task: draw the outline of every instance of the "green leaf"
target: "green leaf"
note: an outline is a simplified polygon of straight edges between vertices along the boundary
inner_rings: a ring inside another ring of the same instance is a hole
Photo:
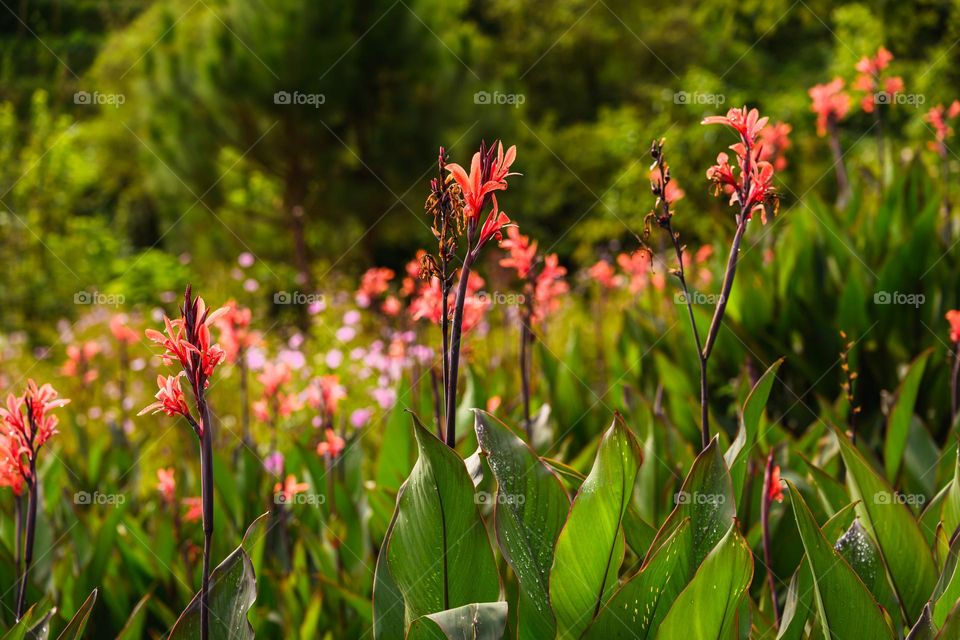
[[[894,590],[910,620],[918,618],[937,581],[935,563],[917,522],[907,506],[882,478],[840,432],[834,430],[847,471],[847,483],[853,498],[860,501],[856,508],[858,516],[871,536],[876,541],[888,570]]]
[[[742,491],[750,452],[757,441],[759,436],[760,423],[778,370],[784,361],[781,357],[768,368],[753,387],[744,403],[740,421],[740,425],[735,439],[725,454],[725,460],[730,470],[734,485],[734,496],[740,496]]]
[[[839,539],[834,546],[835,550],[843,557],[860,578],[879,604],[884,607],[891,616],[899,621],[900,615],[898,603],[890,587],[886,571],[878,547],[861,524],[859,520],[855,520],[848,529]]]
[[[473,483],[459,455],[440,441],[413,416],[414,430],[419,456],[398,500],[396,518],[386,550],[390,572],[404,597],[407,620],[477,602],[492,602],[498,598],[500,589],[499,576],[486,528],[478,510]]]
[[[513,569],[520,584],[519,638],[535,639],[556,636],[556,624],[549,599],[550,573],[554,558],[554,547],[570,509],[570,500],[559,479],[524,441],[512,433],[508,427],[485,412],[476,411],[476,432],[478,440],[498,485],[494,510],[497,539],[504,557]]]
[[[507,619],[508,607],[507,602],[486,602],[471,604],[421,617],[411,623],[407,640],[499,640],[503,637]]]
[[[592,470],[583,483],[575,498],[567,520],[557,541],[553,566],[550,576],[550,595],[557,621],[558,638],[579,638],[615,587],[625,547],[621,521],[628,506],[641,460],[640,448],[634,436],[618,415],[602,438]]]
[[[49,634],[50,619],[57,612],[46,597],[42,601],[32,606],[25,612],[23,617],[4,634],[2,640],[45,640]]]
[[[806,555],[806,561],[813,575],[812,586],[818,614],[825,636],[829,638],[892,638],[893,634],[882,615],[881,609],[859,577],[834,548],[820,530],[813,515],[792,483],[787,482],[792,502],[794,515]]]
[[[958,447],[955,465],[954,476],[952,480],[949,484],[940,511],[940,520],[948,536],[952,536],[960,525],[960,447]],[[937,523],[933,523],[935,528]]]
[[[58,637],[58,640],[77,640],[81,638],[87,624],[89,617],[97,598],[98,590],[94,589],[63,631]]]
[[[659,548],[685,518],[690,518],[694,542],[693,553],[693,566],[697,567],[719,542],[731,526],[735,513],[735,502],[731,477],[719,448],[719,440],[715,436],[706,449],[699,454],[681,488],[675,496],[676,506],[661,528],[651,547],[651,553]]]
[[[927,361],[932,351],[928,349],[913,361],[899,388],[896,401],[891,411],[888,422],[884,450],[884,456],[887,479],[891,482],[895,482],[900,470],[904,457],[904,451],[908,438],[910,422],[913,414],[920,385]]]
[[[390,570],[386,551],[393,532],[397,517],[398,511],[395,510],[379,553],[375,569],[373,596],[373,634],[375,640],[403,640],[405,623],[404,613],[405,607],[402,595]],[[405,491],[405,484],[399,488],[398,502]]]
[[[737,618],[737,611],[751,581],[754,569],[752,553],[744,538],[738,533],[736,525],[732,524],[716,547],[710,552],[690,582],[675,601],[661,624],[658,637],[697,640],[728,638]]]
[[[407,398],[407,404],[413,404],[411,396],[412,391],[409,383],[404,379],[400,382],[397,392],[398,401],[386,421],[382,436],[380,452],[377,464],[376,479],[378,486],[393,492],[397,491],[413,467],[413,445],[406,415],[401,404],[402,399]]]
[[[933,620],[937,626],[942,626],[954,605],[960,598],[960,538],[956,538],[951,544],[945,560],[943,570],[930,600],[933,605]]]
[[[906,640],[934,640],[937,634],[937,630],[932,621],[931,609],[929,603],[924,608],[921,616],[906,637]]]
[[[248,529],[241,544],[219,565],[210,574],[209,602],[210,612],[209,620],[211,637],[220,640],[254,640],[254,631],[246,615],[256,599],[256,580],[252,563],[245,547],[265,535],[265,524],[269,516],[263,515],[253,522]],[[167,640],[195,640],[201,636],[200,594],[198,592],[175,624]]]
[[[696,569],[692,562],[693,540],[690,519],[686,518],[639,572],[628,580],[608,601],[584,636],[584,640],[645,640],[649,638],[656,638],[660,625],[673,603],[690,580]]]
[[[141,598],[135,606],[129,617],[115,640],[139,640],[144,637],[144,629],[149,611],[147,605],[152,595],[148,594]]]

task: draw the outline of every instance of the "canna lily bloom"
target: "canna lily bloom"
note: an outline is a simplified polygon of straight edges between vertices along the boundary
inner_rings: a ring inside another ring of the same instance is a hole
[[[811,110],[817,114],[817,134],[822,137],[826,135],[829,125],[838,123],[845,118],[850,108],[850,97],[843,91],[844,80],[838,77],[829,83],[816,85],[807,91],[812,101]]]
[[[946,144],[946,140],[954,135],[954,131],[948,121],[956,118],[960,113],[960,101],[954,100],[952,104],[947,109],[943,104],[939,104],[931,108],[924,117],[924,120],[932,125],[935,137],[935,142],[930,142],[930,147],[945,157],[947,152]]]
[[[219,345],[211,344],[210,327],[227,312],[227,308],[222,308],[210,313],[201,297],[197,297],[192,302],[190,312],[191,326],[187,326],[186,317],[174,320],[164,317],[165,333],[150,329],[145,332],[147,338],[164,349],[163,357],[166,364],[171,364],[175,360],[179,362],[189,377],[192,385],[202,384],[205,389],[209,382],[209,378],[217,366],[225,360],[225,353]]]
[[[9,487],[16,496],[23,496],[26,479],[30,474],[29,466],[24,463],[24,456],[28,454],[28,450],[22,445],[20,440],[16,435],[0,433],[0,487]]]
[[[369,307],[373,299],[383,294],[388,290],[390,281],[396,276],[392,269],[376,267],[367,270],[363,275],[358,289],[355,296],[356,302],[361,308],[365,308]]]
[[[587,270],[589,277],[598,283],[602,287],[606,289],[614,289],[617,285],[617,281],[614,267],[607,261],[601,259]]]
[[[442,304],[443,296],[440,279],[436,277],[433,277],[419,289],[417,296],[412,300],[409,307],[409,311],[414,321],[418,320],[425,319],[434,324],[440,324],[443,316]]]
[[[113,336],[119,343],[128,345],[136,343],[139,339],[139,334],[127,325],[127,318],[125,314],[116,314],[111,317],[109,324],[109,328]]]
[[[396,296],[390,295],[385,298],[381,306],[381,310],[386,316],[394,317],[399,316],[402,310],[402,305],[400,301]]]
[[[760,210],[762,223],[766,223],[767,200],[774,199],[774,213],[776,209],[776,195],[772,183],[775,168],[768,162],[760,159],[759,134],[767,124],[768,118],[759,116],[759,112],[755,109],[749,110],[745,107],[730,109],[726,116],[713,116],[703,119],[702,124],[723,124],[737,132],[741,140],[730,147],[737,159],[737,174],[730,164],[726,153],[719,153],[716,164],[707,171],[707,178],[713,182],[715,193],[722,191],[730,196],[730,205],[738,204],[745,220],[750,220],[754,212]]]
[[[496,158],[493,157],[493,147],[488,151],[484,145],[473,155],[469,175],[460,164],[453,163],[447,164],[446,168],[460,188],[464,201],[464,213],[467,219],[475,223],[479,221],[480,215],[488,195],[497,190],[507,189],[506,177],[519,174],[508,172],[516,157],[516,147],[512,146],[504,153],[502,144],[498,140]]]
[[[340,384],[338,375],[329,374],[317,378],[307,388],[305,393],[307,405],[320,412],[329,419],[336,414],[339,401],[346,397],[346,389]]]
[[[496,238],[498,242],[502,239],[502,230],[510,224],[510,220],[506,213],[498,209],[498,204],[495,196],[491,196],[493,206],[491,211],[488,215],[481,229],[480,236],[476,247],[481,248],[488,243],[491,239]]]
[[[182,499],[181,504],[186,508],[186,512],[183,519],[187,522],[196,522],[201,520],[203,516],[202,498],[198,496],[199,497],[189,497]]]
[[[760,131],[761,144],[759,156],[759,160],[771,162],[776,171],[782,171],[787,167],[786,150],[792,146],[789,137],[792,127],[788,124],[779,122],[774,124],[770,124]]]
[[[31,470],[30,461],[34,461],[41,447],[52,437],[57,434],[58,418],[50,413],[54,409],[62,407],[70,402],[65,399],[58,399],[58,394],[49,383],[39,386],[30,378],[25,392],[22,396],[8,395],[5,407],[0,408],[0,422],[5,428],[4,433],[0,433],[0,486],[10,486],[16,491],[22,491],[21,481],[31,479]]]
[[[564,279],[567,272],[566,268],[558,264],[558,256],[554,253],[545,257],[543,267],[537,278],[534,288],[534,308],[533,321],[543,320],[546,316],[553,313],[559,308],[561,296],[569,291],[569,286]]]
[[[225,361],[232,363],[237,363],[239,359],[246,350],[256,345],[259,340],[259,334],[249,330],[252,317],[250,309],[239,306],[234,300],[229,300],[225,306],[222,314],[216,319],[214,324],[220,332],[220,338],[219,343],[223,351]]]
[[[945,317],[950,326],[950,340],[955,343],[960,344],[960,310],[951,310],[946,313]]]
[[[783,496],[782,484],[780,476],[780,468],[778,465],[774,465],[770,477],[770,485],[766,499],[770,504],[774,501],[783,502],[784,494]]]
[[[873,113],[879,97],[875,94],[881,91],[887,95],[883,97],[888,102],[890,97],[905,90],[903,80],[897,76],[882,79],[881,75],[894,57],[885,47],[881,46],[873,57],[865,56],[855,65],[858,75],[854,83],[854,88],[865,93],[861,101],[861,108],[868,113]]]
[[[258,377],[258,379],[264,387],[263,392],[265,396],[271,397],[276,395],[280,387],[290,382],[292,378],[292,374],[290,369],[284,362],[273,363],[268,361],[264,365],[262,372]]]
[[[308,483],[298,483],[296,477],[292,474],[286,476],[284,482],[279,482],[275,484],[274,493],[278,500],[287,503],[292,502],[295,495],[309,490],[310,486]]]
[[[170,505],[174,504],[176,497],[176,488],[175,471],[173,467],[167,468],[159,468],[156,473],[158,480],[156,487],[164,502]]]
[[[333,430],[329,428],[325,430],[325,440],[320,442],[317,446],[317,454],[321,456],[328,456],[331,458],[336,458],[341,454],[345,446],[345,442],[343,438],[337,435]]]
[[[71,377],[79,376],[84,384],[89,384],[98,377],[98,371],[90,367],[91,361],[101,350],[100,345],[93,341],[89,341],[80,345],[70,345],[66,347],[67,360],[64,364],[61,371],[65,375]]]
[[[645,289],[648,281],[648,273],[650,265],[650,257],[645,251],[641,250],[631,254],[623,253],[619,254],[617,258],[617,263],[629,278],[629,289],[632,294],[637,294]]]
[[[140,411],[137,416],[162,412],[169,416],[181,415],[191,420],[193,420],[180,383],[182,374],[168,376],[158,375],[157,380],[158,390],[155,395],[156,401]],[[200,424],[200,433],[202,433],[202,424]]]
[[[507,238],[501,242],[500,247],[509,251],[509,257],[501,259],[499,263],[501,267],[515,269],[520,279],[525,280],[529,275],[534,264],[537,250],[537,241],[531,241],[529,237],[521,234],[516,226],[512,226],[507,229]]]

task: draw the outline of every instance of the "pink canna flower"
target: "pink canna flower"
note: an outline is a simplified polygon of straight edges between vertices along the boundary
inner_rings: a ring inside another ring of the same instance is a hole
[[[309,483],[298,483],[296,478],[293,474],[289,474],[282,483],[280,482],[276,483],[274,489],[274,493],[283,503],[291,503],[297,494],[302,493],[310,489]]]
[[[516,270],[518,277],[524,281],[530,273],[535,261],[537,249],[537,241],[531,241],[529,237],[521,234],[516,226],[507,229],[507,239],[503,240],[500,246],[509,252],[509,256],[500,260],[499,264],[503,267]]]
[[[941,156],[946,157],[948,149],[945,142],[955,134],[950,122],[960,115],[960,101],[954,100],[948,108],[941,104],[939,104],[931,108],[924,117],[924,120],[932,126],[934,131],[935,140],[929,143],[930,148],[940,154]]]
[[[388,268],[374,267],[366,271],[362,276],[360,285],[355,295],[356,302],[362,308],[368,308],[373,300],[386,292],[389,287],[389,283],[395,276],[394,271]]]
[[[650,266],[650,256],[646,251],[641,250],[630,254],[626,253],[622,253],[617,256],[617,263],[629,279],[629,291],[633,294],[637,294],[645,289],[649,278],[648,274]]]
[[[26,480],[30,473],[29,466],[25,464],[24,457],[30,454],[22,444],[19,438],[15,434],[0,433],[0,487],[9,487],[16,496],[23,496]]]
[[[854,88],[865,93],[861,101],[861,108],[868,113],[872,113],[878,101],[877,93],[881,91],[886,93],[885,99],[889,103],[892,96],[905,90],[903,80],[898,76],[883,78],[882,73],[893,59],[893,56],[885,47],[881,46],[873,57],[865,56],[855,65],[858,75],[854,83]]]
[[[173,467],[167,468],[159,468],[156,473],[158,481],[156,487],[164,502],[169,505],[173,505],[176,500],[176,486],[175,471]]]
[[[850,106],[850,98],[844,91],[844,80],[838,77],[829,83],[816,85],[807,91],[812,101],[812,111],[817,114],[817,132],[820,137],[825,136],[831,123],[835,124],[843,120],[849,112]]]
[[[411,317],[415,320],[425,319],[434,324],[440,324],[443,316],[442,306],[443,296],[440,279],[433,277],[419,289],[417,296],[412,300],[409,309]]]
[[[187,497],[182,500],[181,503],[186,509],[184,520],[187,522],[195,522],[200,521],[203,517],[203,512],[202,497]]]
[[[617,286],[617,282],[615,270],[611,264],[605,260],[600,260],[588,269],[588,275],[602,287],[605,289],[612,289]]]
[[[789,137],[792,127],[788,124],[779,122],[774,124],[770,124],[762,129],[760,133],[761,144],[759,156],[759,160],[770,162],[776,171],[781,171],[787,168],[787,160],[784,153],[792,146]]]
[[[395,317],[401,314],[402,308],[402,304],[396,296],[390,295],[385,298],[381,306],[381,310],[386,316]]]
[[[317,454],[325,457],[336,458],[341,454],[345,446],[345,440],[337,435],[333,430],[329,428],[325,430],[325,439],[318,444],[317,449]]]
[[[275,396],[281,386],[290,382],[292,378],[292,374],[290,369],[284,362],[279,362],[275,364],[271,362],[266,362],[262,371],[257,378],[264,387],[264,395],[269,396]]]
[[[224,358],[227,362],[236,363],[248,349],[256,345],[259,341],[259,333],[250,330],[252,315],[250,309],[239,306],[236,301],[230,299],[225,306],[224,310],[214,323],[220,334],[219,342],[224,354]]]
[[[111,318],[109,324],[110,331],[114,337],[119,343],[128,345],[137,343],[139,339],[139,334],[128,326],[127,321],[127,316],[124,314],[114,314]]]
[[[772,201],[776,213],[776,194],[772,184],[774,169],[772,164],[759,158],[760,153],[759,134],[766,125],[769,118],[759,116],[757,109],[748,110],[746,106],[731,109],[726,116],[713,116],[705,118],[701,124],[722,124],[732,128],[738,135],[741,140],[730,147],[736,157],[737,162],[736,171],[729,163],[727,153],[719,153],[716,165],[707,170],[707,178],[713,182],[715,193],[722,191],[730,196],[730,205],[738,204],[742,215],[749,221],[756,210],[761,213],[761,221],[765,224],[768,201]]]
[[[551,254],[545,257],[543,267],[537,277],[534,287],[534,297],[535,301],[532,319],[535,323],[542,320],[558,310],[562,296],[569,291],[569,286],[564,279],[567,272],[566,268],[559,265],[557,254]]]
[[[137,416],[162,412],[168,416],[180,415],[193,420],[181,386],[180,379],[183,374],[166,376],[158,375],[157,380],[158,391],[155,395],[156,401],[140,411]],[[202,434],[202,423],[200,427]]]
[[[66,349],[67,359],[62,368],[63,375],[80,378],[83,384],[89,384],[98,377],[98,371],[91,367],[91,362],[96,355],[99,354],[101,349],[99,344],[93,341],[89,341],[79,345],[69,345]]]
[[[950,310],[945,315],[950,327],[950,340],[955,343],[960,344],[960,310]]]

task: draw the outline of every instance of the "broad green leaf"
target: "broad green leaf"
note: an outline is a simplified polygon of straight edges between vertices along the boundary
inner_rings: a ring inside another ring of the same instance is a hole
[[[550,572],[554,557],[554,547],[570,509],[570,500],[559,479],[538,457],[534,451],[505,425],[485,412],[477,411],[475,427],[478,441],[498,485],[494,511],[497,538],[502,554],[513,569],[520,584],[519,639],[553,637],[556,633],[556,625],[549,600]]]
[[[248,612],[256,598],[256,580],[251,560],[245,548],[249,544],[255,544],[267,531],[265,524],[269,516],[263,515],[253,522],[248,529],[241,544],[214,569],[210,576],[209,601],[210,613],[209,620],[211,637],[220,640],[254,640],[254,631],[247,617]],[[201,636],[200,594],[198,592],[178,619],[167,640],[195,640]]]
[[[908,438],[908,431],[913,414],[920,385],[927,361],[932,351],[927,350],[915,359],[911,364],[906,375],[900,385],[895,403],[890,413],[886,431],[884,454],[885,467],[887,479],[891,482],[895,482],[900,470],[904,456],[904,451]]]
[[[890,587],[885,567],[876,544],[863,527],[858,519],[853,523],[834,545],[835,550],[841,555],[854,570],[879,604],[897,621],[900,617],[898,602]]]
[[[641,460],[640,447],[629,429],[618,415],[613,424],[604,434],[592,469],[576,495],[567,520],[557,541],[553,566],[550,576],[550,595],[556,617],[559,638],[578,638],[597,614],[617,583],[617,576],[624,552],[624,538],[620,522],[628,506]]]
[[[781,358],[770,366],[753,387],[744,403],[738,431],[734,441],[724,456],[733,480],[735,497],[741,496],[750,452],[760,436],[759,432],[761,419],[778,370],[785,359]]]
[[[937,630],[933,623],[931,609],[928,603],[924,608],[920,618],[919,618],[906,637],[906,640],[934,640],[937,634]]]
[[[379,553],[377,559],[374,578],[373,601],[373,630],[374,640],[403,640],[404,636],[405,619],[404,615],[405,607],[402,594],[399,589],[390,570],[387,560],[387,548],[393,532],[398,512],[395,510]],[[399,488],[398,502],[405,491],[405,484]]]
[[[97,598],[98,590],[94,589],[63,631],[58,637],[58,640],[79,640],[82,636],[87,624],[89,617]]]
[[[386,550],[389,568],[397,587],[404,596],[407,620],[477,602],[492,602],[498,600],[500,589],[499,576],[485,526],[478,510],[474,485],[460,456],[425,429],[417,418],[413,416],[414,430],[419,456],[398,500],[396,518]]]
[[[691,640],[712,640],[729,637],[737,618],[737,611],[751,581],[754,569],[752,553],[744,538],[740,535],[735,524],[731,524],[725,535],[705,559],[690,582],[679,595],[661,624],[658,637],[669,638],[683,638]]]
[[[49,634],[50,619],[57,612],[46,597],[42,601],[28,608],[21,619],[10,628],[1,640],[35,640],[46,639]]]
[[[507,602],[486,602],[471,604],[421,617],[412,622],[407,640],[499,640],[503,637],[507,619],[508,607]]]
[[[954,605],[960,598],[960,538],[956,538],[951,544],[945,560],[943,570],[930,600],[933,605],[933,620],[937,626],[942,626]]]
[[[869,638],[873,639],[894,638],[879,606],[858,576],[823,535],[812,514],[793,484],[788,482],[794,514],[806,555],[806,561],[813,576],[811,584],[821,625],[827,638]]]
[[[847,469],[847,482],[853,498],[860,501],[856,508],[860,520],[877,544],[889,573],[894,589],[909,619],[914,620],[918,618],[937,581],[935,562],[918,524],[910,510],[884,480],[849,442],[843,434],[835,430],[834,435],[839,443],[842,456]]]
[[[960,525],[960,447],[958,447],[955,465],[954,476],[950,483],[943,499],[942,507],[940,511],[940,521],[946,531],[947,535],[952,537],[954,533]],[[935,528],[936,523],[933,523]]]
[[[385,423],[377,465],[376,478],[378,486],[393,492],[397,491],[412,468],[413,462],[414,445],[408,425],[408,419],[403,407],[415,405],[410,385],[405,379],[400,382],[397,392],[398,401]]]
[[[119,634],[116,640],[141,640],[144,636],[144,629],[149,611],[148,603],[151,597],[148,593],[137,603]]]
[[[608,601],[584,636],[584,640],[642,640],[656,638],[659,627],[671,606],[694,574],[696,567],[692,562],[693,541],[690,520],[686,517],[669,538],[637,574],[630,578]]]
[[[697,457],[679,492],[674,496],[676,506],[661,528],[650,549],[651,553],[659,548],[685,518],[690,518],[694,543],[693,552],[693,565],[697,567],[719,542],[729,529],[735,516],[735,503],[731,478],[723,457],[720,452],[718,438],[714,437],[708,446]]]

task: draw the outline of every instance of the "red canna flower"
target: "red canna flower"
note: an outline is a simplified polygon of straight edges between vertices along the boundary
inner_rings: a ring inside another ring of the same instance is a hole
[[[650,257],[645,251],[641,250],[631,254],[623,253],[619,254],[617,258],[617,263],[629,278],[629,289],[632,294],[637,294],[645,289],[648,281],[648,275],[650,264]]]
[[[495,196],[491,197],[493,205],[491,211],[488,215],[481,229],[480,236],[477,245],[477,249],[481,248],[488,243],[491,239],[496,238],[499,242],[502,238],[502,230],[510,224],[510,220],[506,213],[498,209],[498,204]]]
[[[25,483],[30,474],[29,466],[25,462],[24,458],[29,455],[29,450],[23,446],[20,439],[14,434],[0,433],[0,487],[9,487],[16,496],[22,496],[24,491]]]
[[[569,286],[564,279],[567,272],[566,268],[559,265],[558,256],[554,253],[545,257],[543,267],[537,277],[534,288],[534,312],[532,318],[534,322],[542,320],[559,309],[561,297],[569,291]]]
[[[865,93],[861,101],[861,106],[865,112],[872,113],[878,101],[877,93],[883,90],[889,103],[890,97],[905,90],[902,78],[898,76],[883,78],[880,76],[894,57],[885,47],[881,46],[873,57],[865,56],[855,65],[858,75],[854,83],[854,88]]]
[[[960,113],[960,101],[954,100],[952,104],[948,108],[941,104],[939,104],[929,110],[924,118],[934,128],[935,141],[930,143],[930,148],[945,157],[947,153],[946,140],[954,135],[954,131],[949,122],[957,117]]]
[[[159,468],[156,473],[158,480],[156,487],[165,503],[169,505],[173,505],[176,498],[176,486],[175,471],[173,467],[167,468]]]
[[[79,345],[69,345],[66,349],[67,360],[64,364],[61,371],[65,375],[71,377],[79,377],[83,384],[89,384],[98,377],[98,372],[95,368],[91,368],[91,361],[101,350],[99,343],[90,341]]]
[[[317,447],[317,454],[321,456],[328,456],[331,458],[336,458],[341,454],[345,446],[345,440],[337,435],[333,430],[329,428],[325,430],[325,440],[320,442]]]
[[[778,465],[774,465],[771,473],[769,490],[766,497],[767,501],[771,503],[775,501],[783,503],[783,495],[782,484],[780,476],[780,468]]]
[[[950,326],[950,340],[955,343],[960,343],[960,310],[949,310],[945,316]]]
[[[759,143],[760,132],[767,124],[768,118],[759,116],[757,109],[749,109],[745,107],[731,109],[726,116],[713,116],[703,119],[702,124],[723,124],[737,132],[740,141],[729,148],[736,154],[738,171],[736,175],[730,164],[726,153],[718,154],[717,164],[707,170],[707,178],[713,182],[716,194],[722,191],[730,196],[730,205],[737,204],[746,220],[750,220],[754,212],[759,210],[762,222],[766,224],[766,210],[768,201],[772,200],[776,212],[776,195],[772,183],[774,168],[769,162],[760,159],[760,151],[762,147]]]
[[[1,485],[22,488],[14,475],[15,467],[19,465],[21,479],[29,480],[31,476],[29,461],[34,461],[41,447],[52,437],[57,434],[58,417],[51,414],[51,410],[68,405],[69,400],[58,398],[58,394],[49,383],[39,386],[30,378],[23,396],[7,395],[6,407],[0,408],[0,420],[5,428],[0,456],[4,460],[0,465],[0,472],[5,478]]]
[[[367,270],[363,275],[358,289],[355,295],[355,299],[357,303],[361,308],[365,308],[369,307],[372,301],[383,294],[388,290],[390,281],[396,276],[392,269],[379,267],[375,267]]]
[[[512,226],[507,229],[507,238],[501,242],[500,247],[509,251],[509,257],[501,259],[499,263],[501,267],[515,269],[519,278],[524,281],[530,273],[535,261],[537,249],[537,241],[531,241],[528,236],[521,235],[517,227]]]
[[[191,420],[193,420],[180,383],[182,374],[168,376],[158,375],[157,380],[158,390],[154,397],[158,400],[139,411],[138,416],[162,412],[169,416],[181,415]],[[202,423],[200,427],[202,434]]]
[[[440,279],[433,277],[419,289],[417,296],[412,300],[409,309],[411,316],[414,320],[426,319],[433,324],[440,324],[443,316],[442,305],[443,296]]]
[[[506,178],[517,173],[510,173],[509,169],[516,157],[516,147],[512,146],[504,153],[502,143],[497,142],[495,159],[492,147],[488,152],[484,144],[472,158],[469,175],[460,164],[453,163],[447,164],[446,168],[459,186],[464,200],[464,213],[467,219],[477,223],[487,198],[494,191],[507,189]]]
[[[163,356],[165,363],[169,365],[176,359],[184,369],[192,385],[206,387],[214,370],[225,358],[225,353],[219,345],[211,345],[210,326],[229,311],[226,307],[210,312],[202,298],[198,297],[189,302],[189,309],[182,318],[174,320],[164,317],[165,334],[149,328],[146,332],[147,338],[165,349]]]
[[[296,477],[292,474],[286,476],[284,482],[275,484],[274,490],[274,494],[282,497],[282,501],[287,503],[292,502],[295,495],[309,490],[310,486],[308,483],[298,483]]]
[[[219,317],[215,319],[215,325],[220,332],[220,345],[224,353],[224,359],[228,362],[236,364],[246,350],[256,345],[259,341],[259,334],[249,329],[253,317],[250,309],[239,306],[236,301],[230,299],[225,306],[223,311]]]
[[[812,109],[817,115],[817,134],[822,137],[826,135],[830,123],[836,124],[845,118],[850,109],[850,97],[843,91],[844,80],[838,77],[829,83],[815,85],[807,92],[812,100]]]

